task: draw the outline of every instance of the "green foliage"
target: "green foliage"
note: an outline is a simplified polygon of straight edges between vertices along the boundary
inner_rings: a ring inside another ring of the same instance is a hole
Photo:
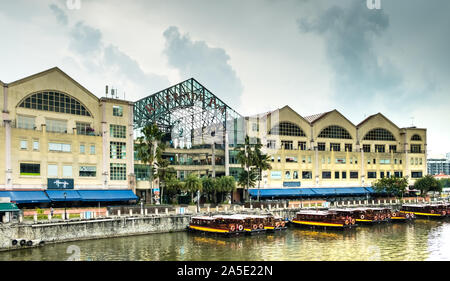
[[[254,187],[256,186],[257,176],[258,178],[257,172],[255,169],[251,169],[250,171],[243,170],[239,175],[238,180],[238,184],[247,188]]]
[[[403,195],[406,191],[406,187],[408,186],[408,180],[405,178],[391,177],[389,178],[383,178],[378,180],[372,184],[375,191],[380,192],[385,192],[389,194],[389,195],[393,195],[399,197]]]
[[[441,192],[442,192],[442,182],[436,179],[432,176],[430,175],[426,175],[426,176],[420,179],[416,180],[415,185],[414,183],[414,188],[420,190],[422,196],[428,192],[430,191]]]
[[[444,188],[450,188],[450,179],[440,179],[439,181],[441,182],[441,186]]]

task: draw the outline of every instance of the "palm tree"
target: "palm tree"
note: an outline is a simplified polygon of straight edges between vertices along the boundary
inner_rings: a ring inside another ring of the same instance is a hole
[[[202,182],[198,176],[194,174],[190,174],[186,180],[184,185],[186,190],[190,192],[191,194],[191,202],[193,203],[194,192],[195,193],[203,190],[202,189]],[[198,200],[200,199],[199,197]]]
[[[251,148],[252,146],[250,142],[248,134],[245,138],[244,144],[239,148],[239,151],[236,157],[238,161],[244,169],[246,173],[242,173],[238,176],[240,177],[246,174],[247,178],[246,182],[244,181],[239,180],[240,185],[245,187],[244,199],[248,201],[248,189],[250,185],[250,176],[253,174],[250,172],[252,167],[255,166],[255,157],[254,152]]]
[[[258,196],[257,200],[260,201],[259,191],[260,187],[260,183],[262,176],[262,171],[267,170],[271,170],[272,168],[271,164],[270,163],[271,160],[269,155],[262,153],[261,149],[262,145],[259,143],[255,145],[254,157],[255,155],[255,164],[256,168],[258,171]]]
[[[233,176],[224,176],[218,179],[218,184],[220,187],[220,191],[223,193],[227,194],[227,195],[236,190],[236,182]],[[222,200],[223,202],[223,197]]]
[[[249,171],[243,170],[239,175],[238,181],[239,185],[244,186],[246,189],[246,194],[248,197],[248,189],[251,187],[255,187],[257,178],[257,172],[253,169],[252,169]]]
[[[143,136],[137,138],[137,144],[135,145],[135,149],[137,153],[137,158],[145,164],[150,165],[150,172],[149,179],[151,191],[151,204],[153,204],[153,185],[155,170],[155,160],[162,159],[162,153],[165,147],[161,142],[163,134],[155,123],[149,124],[142,129]]]

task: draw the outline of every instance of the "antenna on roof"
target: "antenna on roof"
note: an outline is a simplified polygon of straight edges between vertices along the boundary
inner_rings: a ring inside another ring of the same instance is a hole
[[[107,84],[106,87],[106,99],[108,96],[109,89],[107,88],[109,88]]]
[[[410,117],[411,121],[411,126],[414,127],[414,117]]]

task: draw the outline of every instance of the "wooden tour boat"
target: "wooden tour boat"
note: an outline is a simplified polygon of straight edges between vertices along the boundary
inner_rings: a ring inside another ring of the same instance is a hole
[[[402,205],[402,207],[400,211],[400,213],[405,214],[411,214],[417,217],[438,218],[443,218],[449,216],[450,210],[450,205],[446,203],[439,203],[437,204],[406,204]]]
[[[225,235],[238,235],[244,232],[244,225],[245,223],[243,219],[235,217],[231,218],[217,217],[199,216],[197,217],[192,217],[189,225],[188,230],[196,232],[209,233]]]
[[[295,219],[294,217],[291,222],[295,225],[299,226],[318,227],[334,229],[345,229],[352,228],[356,227],[356,220],[349,214],[338,213],[338,212],[329,210],[325,211],[305,211],[297,212]]]

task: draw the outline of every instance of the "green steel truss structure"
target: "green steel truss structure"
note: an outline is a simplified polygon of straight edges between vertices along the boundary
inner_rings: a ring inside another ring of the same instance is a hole
[[[228,144],[235,145],[243,141],[244,127],[244,118],[206,88],[193,78],[185,81],[137,101],[134,106],[134,125],[137,130],[150,123],[156,123],[163,132],[170,134],[176,146],[185,146],[189,147],[196,144],[210,143],[223,144],[227,143],[225,139],[228,134]]]

